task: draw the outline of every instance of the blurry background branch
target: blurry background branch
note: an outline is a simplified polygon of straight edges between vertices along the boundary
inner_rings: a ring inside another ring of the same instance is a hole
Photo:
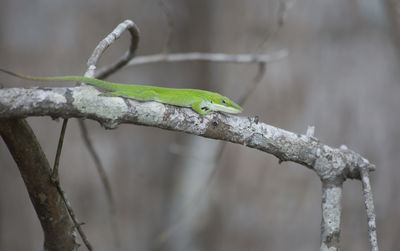
[[[213,53],[203,53],[197,52],[183,53],[179,53],[163,54],[143,56],[137,57],[131,60],[127,65],[130,66],[145,64],[163,62],[169,62],[192,61],[206,61],[226,63],[236,63],[240,64],[255,63],[267,63],[280,60],[286,57],[288,54],[287,50],[282,50],[277,52],[269,54],[258,54],[254,55],[250,54],[235,54]]]

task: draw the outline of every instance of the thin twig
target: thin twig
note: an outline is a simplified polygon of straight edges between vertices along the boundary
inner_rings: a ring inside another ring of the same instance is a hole
[[[257,73],[251,85],[249,85],[245,92],[239,97],[238,102],[239,105],[243,106],[243,105],[251,94],[255,91],[261,82],[262,79],[265,74],[267,66],[266,67],[266,63],[259,63],[259,65]]]
[[[58,182],[59,180],[59,163],[62,150],[63,143],[65,135],[66,129],[68,123],[68,119],[64,119],[63,121],[62,128],[61,130],[57,148],[54,164],[52,171],[52,173],[51,178],[53,182]]]
[[[293,7],[295,3],[296,0],[280,0],[279,4],[278,15],[278,29],[279,29],[283,26],[286,21],[287,16],[289,9]]]
[[[253,79],[253,83],[257,84],[258,85],[261,81],[265,75],[267,68],[267,64],[263,62],[260,62],[258,65],[258,69],[256,74],[254,78]]]
[[[80,223],[77,219],[70,203],[66,196],[65,192],[62,189],[59,181],[57,180],[55,183],[55,184],[60,195],[63,200],[64,203],[72,220],[82,239],[82,240],[89,251],[91,251],[93,250],[92,246],[88,240],[88,239],[85,233],[81,227],[82,224],[83,226],[83,223]]]
[[[103,79],[107,77],[123,67],[133,58],[138,47],[139,40],[140,36],[138,28],[134,22],[130,20],[126,20],[115,28],[105,39],[103,39],[95,49],[92,55],[89,59],[87,64],[90,71],[95,71],[97,63],[101,56],[108,47],[112,44],[127,30],[130,32],[131,38],[131,42],[130,46],[128,50],[118,61],[111,65],[107,67],[100,69],[95,75],[93,72],[93,77]]]
[[[129,66],[153,63],[166,62],[196,61],[206,61],[226,63],[240,63],[238,64],[247,63],[266,63],[280,60],[284,58],[288,55],[288,50],[281,50],[270,54],[262,54],[258,55],[248,54],[235,54],[213,53],[206,53],[196,52],[186,53],[164,54],[160,54],[144,56],[136,57],[129,62],[128,65]]]
[[[119,240],[116,211],[116,205],[112,190],[112,188],[104,167],[101,161],[99,156],[94,148],[93,144],[90,138],[86,125],[83,120],[78,120],[78,122],[84,142],[89,152],[92,157],[104,188],[106,193],[107,199],[109,203],[109,212],[111,217],[110,221],[111,223],[115,246],[119,246]]]
[[[62,150],[63,142],[65,136],[66,128],[68,123],[68,119],[64,119],[59,139],[56,155],[53,169],[51,177],[52,182],[56,185],[54,186],[56,186],[61,198],[62,198],[66,207],[71,218],[74,223],[75,228],[77,229],[82,239],[82,240],[89,251],[93,250],[91,245],[86,236],[86,235],[81,227],[82,224],[80,224],[75,215],[72,208],[70,203],[66,197],[65,193],[62,189],[60,184],[59,173],[59,163]]]
[[[365,201],[364,200],[368,221],[368,225],[369,239],[371,246],[371,250],[373,251],[377,251],[379,250],[378,245],[376,227],[376,216],[374,207],[373,196],[370,183],[369,172],[367,166],[363,167],[361,167],[361,178],[363,190],[364,197]]]
[[[105,169],[98,155],[88,134],[88,132],[87,128],[81,119],[79,124],[81,132],[84,142],[90,153],[94,161],[101,180],[105,189],[107,197],[110,202],[111,211],[114,212],[115,210],[115,202],[112,191],[111,186],[106,174]]]

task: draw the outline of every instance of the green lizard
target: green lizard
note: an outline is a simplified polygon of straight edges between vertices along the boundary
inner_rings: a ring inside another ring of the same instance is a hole
[[[190,107],[198,113],[204,115],[216,112],[222,112],[235,114],[243,112],[243,110],[240,106],[228,98],[217,93],[195,89],[179,89],[158,87],[154,86],[138,85],[115,83],[87,77],[77,76],[36,77],[18,74],[4,69],[0,69],[1,72],[8,74],[21,79],[45,82],[80,82],[95,86],[107,91],[106,96],[116,96],[143,101],[153,101],[183,107]]]

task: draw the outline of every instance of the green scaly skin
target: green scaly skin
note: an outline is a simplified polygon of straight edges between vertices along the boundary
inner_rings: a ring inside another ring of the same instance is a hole
[[[157,87],[155,86],[135,85],[109,82],[93,78],[78,76],[67,76],[45,77],[37,77],[18,74],[1,68],[0,71],[18,78],[29,80],[44,82],[80,82],[101,88],[107,91],[106,96],[116,96],[143,101],[153,101],[183,107],[189,107],[198,113],[204,115],[216,112],[222,112],[236,114],[240,113],[244,110],[240,106],[228,98],[217,93],[195,89],[180,89]]]

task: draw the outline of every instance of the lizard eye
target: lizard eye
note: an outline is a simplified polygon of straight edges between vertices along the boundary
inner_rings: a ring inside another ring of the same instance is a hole
[[[221,101],[223,102],[221,103],[226,104],[226,101],[224,100]]]

